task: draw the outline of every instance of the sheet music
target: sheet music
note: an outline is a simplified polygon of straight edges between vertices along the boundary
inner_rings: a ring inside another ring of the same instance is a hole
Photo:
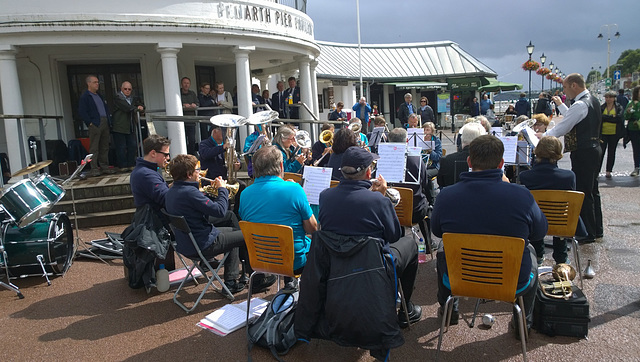
[[[374,127],[372,131],[368,146],[371,147],[377,147],[377,146],[382,140],[384,133],[385,128],[383,127]]]
[[[537,145],[539,141],[538,136],[537,138],[536,133],[532,128],[528,127],[524,127],[523,133],[526,139],[534,148],[538,146]]]
[[[247,153],[251,154],[257,152],[257,151],[263,143],[265,136],[264,134],[260,134],[252,144],[250,148],[247,152]]]
[[[503,131],[502,127],[491,127],[491,131],[488,133],[497,137],[502,137],[502,131]]]
[[[526,141],[518,141],[517,144],[517,154],[516,158],[517,164],[527,165],[530,164],[529,143]]]
[[[499,137],[502,142],[503,142],[504,148],[503,158],[505,163],[516,163],[517,143],[518,136],[510,136],[506,137]]]
[[[421,156],[422,150],[422,148],[420,147],[416,147],[408,146],[407,149],[407,155],[410,156]]]
[[[303,176],[304,182],[303,188],[310,204],[315,205],[319,205],[319,194],[324,190],[330,187],[332,172],[332,168],[322,167],[304,166]]]
[[[385,143],[379,145],[378,152],[380,158],[377,163],[377,175],[382,175],[387,182],[404,182],[406,159],[406,153],[407,145],[403,143]]]

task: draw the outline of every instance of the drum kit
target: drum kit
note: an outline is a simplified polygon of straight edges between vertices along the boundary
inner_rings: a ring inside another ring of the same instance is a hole
[[[34,173],[52,164],[50,160],[39,162],[14,173],[12,177],[28,175],[29,177],[7,186],[0,192],[0,211],[3,215],[0,232],[0,266],[7,278],[7,283],[0,281],[0,285],[17,293],[20,299],[24,298],[18,287],[11,283],[11,279],[33,276],[44,277],[51,286],[49,275],[64,275],[70,267],[74,253],[73,234],[70,221],[66,213],[48,213],[65,195],[64,185],[79,173],[92,156],[88,156],[72,176],[60,185],[47,172],[40,175]]]

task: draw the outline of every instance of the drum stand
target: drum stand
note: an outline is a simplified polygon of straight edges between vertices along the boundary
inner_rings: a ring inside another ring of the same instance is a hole
[[[0,253],[2,253],[3,261],[4,259],[5,272],[7,279],[7,283],[0,281],[0,286],[1,286],[9,290],[16,292],[19,298],[20,299],[24,299],[24,296],[16,285],[12,284],[10,280],[8,266],[7,258],[7,254],[2,244],[0,244]]]

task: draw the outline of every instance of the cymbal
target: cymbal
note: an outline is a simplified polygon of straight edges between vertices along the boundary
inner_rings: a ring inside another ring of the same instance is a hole
[[[20,176],[28,174],[39,170],[44,168],[48,166],[52,163],[52,160],[45,160],[28,166],[20,170],[12,175],[12,177]]]

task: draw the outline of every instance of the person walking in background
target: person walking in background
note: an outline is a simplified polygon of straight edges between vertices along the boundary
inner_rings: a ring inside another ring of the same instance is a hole
[[[518,116],[524,115],[528,117],[530,116],[530,110],[531,108],[529,100],[526,97],[526,93],[522,92],[521,91],[519,100],[517,101],[515,105],[515,109],[517,113],[517,117]]]
[[[625,95],[624,93],[624,89],[619,89],[618,92],[618,94],[616,99],[617,103],[621,105],[623,109],[626,109],[626,107],[629,102],[629,101]]]
[[[484,93],[483,98],[480,104],[481,109],[481,113],[482,115],[486,115],[487,111],[490,109],[490,105],[494,104],[493,103],[489,98],[488,94]]]
[[[624,117],[628,122],[627,127],[627,131],[632,145],[634,168],[630,175],[636,177],[640,172],[640,86],[636,86],[632,92],[632,99],[628,104],[624,113]]]
[[[601,105],[602,117],[602,126],[600,136],[602,150],[602,154],[600,166],[601,167],[604,160],[605,149],[607,153],[606,174],[605,178],[609,179],[612,177],[611,174],[615,161],[616,148],[619,140],[623,135],[624,130],[623,107],[616,102],[616,93],[612,91],[605,92],[605,104]]]

